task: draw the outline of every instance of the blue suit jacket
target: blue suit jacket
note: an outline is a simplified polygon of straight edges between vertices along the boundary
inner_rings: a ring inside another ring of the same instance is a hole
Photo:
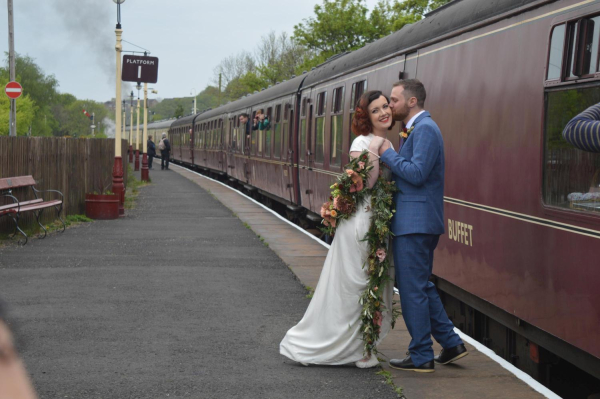
[[[423,112],[414,123],[414,129],[398,153],[391,149],[385,150],[380,159],[389,166],[393,173],[396,186],[400,191],[395,195],[396,212],[392,221],[392,232],[396,235],[419,234],[427,234],[440,235],[444,233],[443,197],[444,187],[444,148],[442,136],[439,128],[428,112]]]

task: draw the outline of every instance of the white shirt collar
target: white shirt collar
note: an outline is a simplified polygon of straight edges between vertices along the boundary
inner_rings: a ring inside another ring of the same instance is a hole
[[[410,129],[415,121],[421,114],[425,112],[425,110],[422,110],[411,118],[406,125],[406,129]]]

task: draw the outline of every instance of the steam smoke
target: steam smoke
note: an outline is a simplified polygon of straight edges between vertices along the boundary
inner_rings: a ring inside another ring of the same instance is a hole
[[[110,119],[105,117],[102,121],[102,122],[105,127],[104,132],[108,138],[114,138],[115,136],[115,122]]]
[[[70,37],[91,49],[90,56],[95,58],[96,64],[100,66],[105,75],[107,85],[115,90],[116,84],[115,80],[116,60],[114,27],[116,23],[116,6],[113,2],[94,0],[79,0],[75,3],[71,0],[55,0],[51,2],[55,7],[56,13],[62,17],[62,27],[69,31]],[[133,86],[127,82],[123,82],[121,93],[123,99],[129,96]]]

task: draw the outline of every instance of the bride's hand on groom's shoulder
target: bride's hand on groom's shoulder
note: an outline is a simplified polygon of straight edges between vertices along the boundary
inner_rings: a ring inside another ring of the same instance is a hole
[[[386,139],[383,143],[379,149],[379,155],[381,156],[386,150],[391,148],[391,143],[390,141]]]
[[[369,147],[373,150],[378,150],[383,144],[386,140],[382,137],[375,136],[371,141]]]

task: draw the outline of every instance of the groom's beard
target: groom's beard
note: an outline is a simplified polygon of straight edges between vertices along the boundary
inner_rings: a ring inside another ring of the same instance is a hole
[[[393,109],[392,114],[393,120],[396,121],[404,121],[406,118],[410,113],[410,109],[406,104],[405,106],[399,109],[397,108]]]

